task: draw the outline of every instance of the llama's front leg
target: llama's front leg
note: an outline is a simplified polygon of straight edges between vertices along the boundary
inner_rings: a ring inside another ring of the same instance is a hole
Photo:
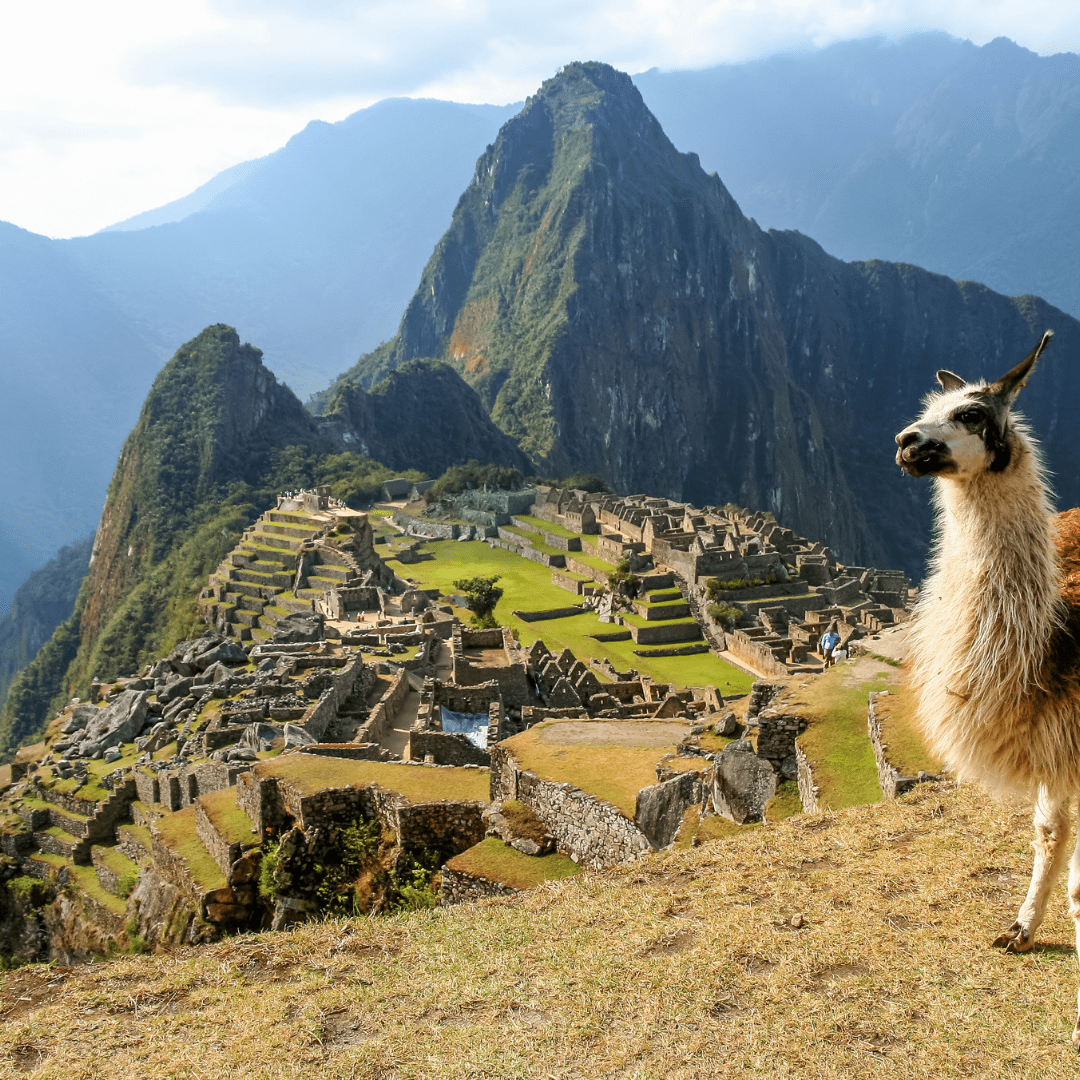
[[[1049,894],[1061,870],[1066,855],[1069,829],[1068,801],[1052,798],[1044,788],[1040,787],[1034,815],[1034,862],[1032,878],[1026,898],[1013,925],[995,939],[994,944],[1011,952],[1027,952],[1034,943],[1034,934],[1043,920]]]
[[[1078,827],[1077,845],[1073,852],[1070,864],[1069,881],[1069,912],[1076,926],[1077,948],[1078,957],[1080,957],[1080,827]],[[1080,993],[1078,993],[1077,1012],[1077,1019],[1072,1036],[1072,1040],[1075,1046],[1080,1050]]]

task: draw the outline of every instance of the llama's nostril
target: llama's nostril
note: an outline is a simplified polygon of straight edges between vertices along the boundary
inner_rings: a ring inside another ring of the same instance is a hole
[[[895,440],[902,449],[907,447],[917,440],[918,436],[916,432],[910,431],[903,431],[895,436]]]

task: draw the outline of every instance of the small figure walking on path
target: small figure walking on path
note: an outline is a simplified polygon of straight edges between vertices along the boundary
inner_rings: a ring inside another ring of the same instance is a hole
[[[834,653],[840,642],[840,636],[838,632],[836,620],[833,620],[829,625],[826,633],[822,636],[820,644],[824,661],[823,671],[826,670],[835,663]]]

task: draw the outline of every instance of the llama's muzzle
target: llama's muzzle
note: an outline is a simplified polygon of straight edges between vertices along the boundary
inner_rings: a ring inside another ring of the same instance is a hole
[[[902,470],[915,477],[931,475],[946,471],[953,465],[947,444],[940,440],[924,437],[918,431],[909,428],[899,433],[896,438],[899,447],[895,459]]]

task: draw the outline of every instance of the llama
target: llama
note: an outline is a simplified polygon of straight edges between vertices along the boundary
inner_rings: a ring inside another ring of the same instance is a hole
[[[960,776],[977,778],[995,792],[1022,792],[1034,797],[1034,866],[1030,887],[1015,922],[993,942],[1011,952],[1028,952],[1067,854],[1071,802],[1080,786],[1080,509],[1054,517],[1040,452],[1025,423],[1012,412],[1013,403],[1053,334],[1048,331],[1025,360],[992,384],[971,383],[944,369],[936,374],[943,391],[928,395],[922,416],[896,436],[898,465],[912,477],[933,476],[937,531],[935,547],[910,632],[908,666],[920,723],[932,751]],[[1080,844],[1070,861],[1069,898],[1080,953]],[[1073,1042],[1080,1048],[1080,993]]]

